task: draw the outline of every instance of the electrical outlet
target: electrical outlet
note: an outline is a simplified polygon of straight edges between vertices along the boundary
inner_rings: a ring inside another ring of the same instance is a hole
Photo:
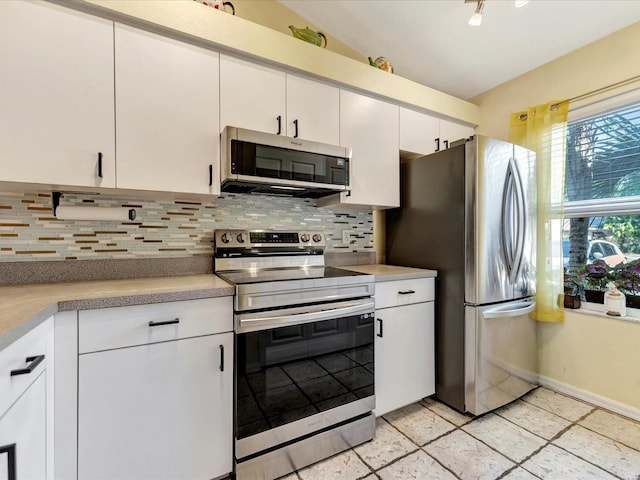
[[[345,244],[349,244],[350,242],[350,231],[348,230],[343,230],[342,233],[342,243]]]

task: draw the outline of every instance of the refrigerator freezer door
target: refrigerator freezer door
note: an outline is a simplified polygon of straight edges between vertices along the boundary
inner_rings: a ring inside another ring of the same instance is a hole
[[[535,210],[531,201],[535,178],[534,167],[535,155],[529,151],[500,140],[477,136],[475,141],[466,143],[465,168],[466,255],[465,302],[472,304],[485,304],[526,297],[530,294],[532,271],[530,263],[532,259],[533,233],[535,229]]]
[[[537,383],[537,354],[535,321],[528,316],[535,306],[532,300],[520,300],[482,307],[465,306],[465,409],[476,416],[504,405],[520,397],[535,387]]]

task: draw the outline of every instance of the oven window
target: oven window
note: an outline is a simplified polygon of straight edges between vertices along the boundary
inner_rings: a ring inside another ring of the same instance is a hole
[[[373,314],[368,314],[236,335],[237,369],[236,397],[237,401],[236,430],[238,440],[317,413],[331,409],[374,394],[374,341]]]

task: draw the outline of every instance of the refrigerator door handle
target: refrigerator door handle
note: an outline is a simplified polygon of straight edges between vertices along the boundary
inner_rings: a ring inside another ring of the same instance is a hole
[[[508,165],[504,186],[502,204],[502,218],[501,241],[505,259],[505,264],[509,281],[512,285],[516,282],[521,270],[526,239],[527,221],[527,209],[524,189],[515,159],[511,158]]]
[[[525,193],[519,169],[515,160],[512,158],[510,162],[512,167],[514,182],[514,199],[516,204],[517,212],[516,245],[514,264],[514,274],[513,283],[516,281],[520,274],[526,241],[526,231],[528,227],[527,222],[527,206]]]
[[[513,171],[512,173],[511,162],[508,166],[505,178],[503,191],[502,206],[501,241],[506,270],[510,283],[512,280],[514,271],[513,258],[514,254],[513,249],[513,187]]]
[[[493,309],[485,310],[482,315],[486,318],[501,318],[514,317],[527,314],[534,310],[535,306],[535,302],[522,302],[515,304],[510,305],[507,307],[497,307]]]

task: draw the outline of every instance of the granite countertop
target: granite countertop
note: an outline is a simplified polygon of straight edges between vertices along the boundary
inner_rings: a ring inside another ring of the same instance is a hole
[[[433,270],[423,269],[382,264],[371,264],[367,265],[340,266],[340,268],[367,274],[374,275],[376,283],[377,282],[422,278],[431,278],[437,276],[437,271]]]
[[[157,303],[234,295],[235,288],[213,274],[185,276],[59,283],[55,284],[27,285],[0,287],[0,351],[58,311],[80,310]]]

